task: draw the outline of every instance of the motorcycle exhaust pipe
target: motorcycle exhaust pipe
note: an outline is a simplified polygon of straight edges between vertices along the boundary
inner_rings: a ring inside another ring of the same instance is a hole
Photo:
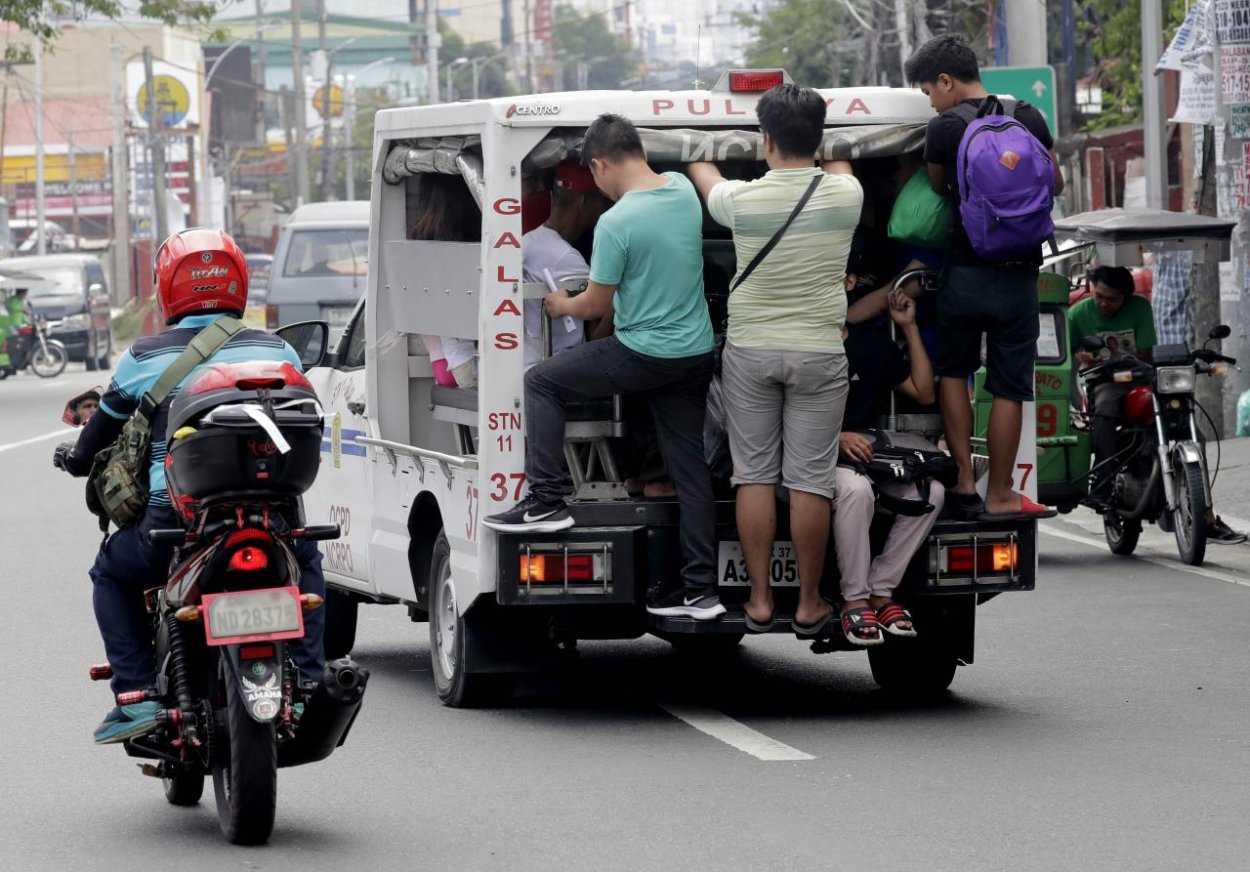
[[[369,675],[369,671],[356,664],[349,656],[327,663],[320,683],[307,702],[303,713],[299,719],[294,738],[280,745],[278,751],[278,766],[282,768],[320,761],[328,757],[335,749],[343,744],[361,706]]]
[[[1162,466],[1157,456],[1153,463],[1150,476],[1136,506],[1131,511],[1117,513],[1122,520],[1136,520],[1141,518],[1147,511],[1154,496],[1156,487],[1160,484]]]

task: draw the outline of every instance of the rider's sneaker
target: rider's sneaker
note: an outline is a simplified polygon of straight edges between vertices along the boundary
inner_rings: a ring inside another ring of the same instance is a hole
[[[157,725],[157,717],[162,708],[161,703],[150,700],[129,705],[114,707],[95,730],[93,736],[96,744],[117,743],[143,735],[153,730]]]
[[[655,616],[672,617],[687,617],[696,620],[711,620],[725,614],[726,610],[715,591],[708,593],[696,593],[689,597],[684,589],[678,588],[649,601],[645,611]]]
[[[556,532],[574,526],[574,521],[564,502],[546,503],[530,495],[508,511],[487,516],[482,521],[483,525],[494,530],[507,533],[518,532],[530,532],[539,533]]]
[[[1247,541],[1247,534],[1234,530],[1217,515],[1215,521],[1208,525],[1208,540],[1220,544],[1239,544]]]

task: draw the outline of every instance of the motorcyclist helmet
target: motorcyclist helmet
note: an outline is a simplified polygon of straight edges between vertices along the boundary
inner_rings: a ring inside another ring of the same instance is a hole
[[[242,315],[246,307],[248,292],[248,272],[243,252],[229,235],[221,231],[205,228],[191,228],[169,236],[161,246],[155,258],[155,283],[162,314],[168,325],[187,315],[218,312]]]

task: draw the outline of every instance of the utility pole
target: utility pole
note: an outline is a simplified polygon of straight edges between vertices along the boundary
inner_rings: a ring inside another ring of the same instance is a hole
[[[530,94],[534,93],[532,43],[531,44],[532,30],[531,0],[524,0],[523,7],[523,47],[525,66],[525,93]]]
[[[265,55],[264,29],[262,25],[264,0],[256,0],[256,30],[257,52],[257,69],[255,75],[256,81],[257,141],[263,146],[267,146],[267,127],[265,114],[266,104],[265,73],[266,64]]]
[[[356,104],[355,75],[346,74],[344,84],[344,136],[346,148],[345,159],[345,168],[346,200],[351,201],[355,200],[354,127]]]
[[[279,110],[280,122],[284,136],[290,192],[289,201],[293,210],[297,202],[298,192],[298,175],[294,158],[294,143],[292,119],[294,115],[292,93],[284,84],[279,87]]]
[[[43,86],[42,65],[43,43],[42,37],[36,36],[34,43],[34,128],[36,143],[36,236],[37,254],[41,256],[46,254],[45,212],[45,193],[44,162],[45,152],[43,118]]]
[[[439,91],[439,49],[441,45],[441,38],[438,27],[438,22],[436,0],[425,0],[426,6],[426,56],[427,78],[427,92],[428,102],[432,104],[440,102]]]
[[[127,161],[128,152],[126,138],[126,92],[123,74],[121,46],[114,41],[110,47],[110,86],[112,97],[112,146],[111,151],[112,213],[114,252],[112,260],[111,293],[115,303],[122,303],[129,299],[133,290],[130,268],[130,218]]]
[[[306,103],[300,27],[301,17],[300,0],[291,0],[292,32],[292,65],[294,84],[294,154],[295,178],[294,205],[299,206],[309,201],[309,172],[307,147]]]
[[[76,153],[73,132],[66,134],[68,150],[68,164],[71,201],[71,232],[74,239],[74,249],[78,248],[80,226],[79,219],[79,206],[76,161]]]
[[[157,104],[153,68],[153,61],[150,47],[144,46],[142,51],[144,67],[149,134],[149,140],[151,144],[151,159],[149,165],[149,171],[151,175],[151,193],[153,200],[154,224],[154,242],[158,247],[168,236],[165,148],[166,144],[163,129],[163,119]]]
[[[1012,66],[1045,66],[1048,62],[1047,49],[1048,45],[1046,4],[1030,0],[1005,0],[1004,8],[1008,35],[1008,63]]]
[[[330,176],[332,128],[331,124],[332,58],[327,46],[326,31],[326,0],[317,0],[318,30],[318,47],[325,60],[325,74],[319,111],[322,115],[321,169],[320,175],[319,198],[324,201],[330,199]]]
[[[1155,62],[1163,48],[1162,13],[1162,0],[1141,0],[1142,71],[1143,99],[1144,145],[1146,168],[1146,204],[1148,208],[1167,209],[1167,189],[1164,92],[1161,79],[1154,74]]]
[[[908,8],[908,0],[894,0],[895,25],[898,32],[900,59],[900,73],[912,53],[912,43],[910,35]],[[906,86],[906,77],[903,73],[903,81]]]

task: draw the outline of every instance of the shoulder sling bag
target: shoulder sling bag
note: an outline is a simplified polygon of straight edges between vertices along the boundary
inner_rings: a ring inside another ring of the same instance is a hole
[[[813,178],[794,208],[785,221],[764,246],[755,255],[738,277],[731,288],[731,293],[746,280],[762,261],[776,246],[810,199],[826,174],[822,170]]]

